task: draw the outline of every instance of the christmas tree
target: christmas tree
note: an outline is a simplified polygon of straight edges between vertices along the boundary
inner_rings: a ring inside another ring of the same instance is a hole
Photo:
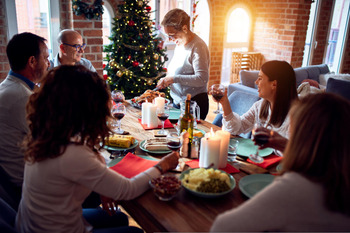
[[[150,18],[151,8],[148,4],[149,0],[125,0],[124,3],[118,6],[118,12],[114,20],[112,34],[109,39],[113,42],[105,47],[103,51],[107,53],[106,58],[107,63],[104,69],[107,73],[107,80],[112,90],[117,89],[123,91],[126,100],[142,94],[148,89],[154,89],[159,79],[165,75],[166,70],[163,66],[167,58],[165,54],[165,49],[162,48],[162,39],[157,36],[157,29]]]

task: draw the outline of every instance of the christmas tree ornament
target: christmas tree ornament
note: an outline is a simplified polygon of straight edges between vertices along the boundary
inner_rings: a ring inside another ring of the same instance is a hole
[[[117,73],[117,75],[118,77],[122,77],[123,73],[119,70]]]
[[[111,67],[115,67],[117,63],[113,60],[112,59],[109,63],[109,64]]]
[[[160,59],[159,58],[159,55],[158,54],[154,54],[153,58],[156,60]]]
[[[128,23],[129,26],[134,26],[135,24],[136,23],[132,20],[131,19]]]
[[[138,2],[138,6],[142,7],[143,3],[143,1],[139,0]]]
[[[150,12],[151,11],[151,7],[149,6],[146,7],[147,12]]]
[[[95,19],[100,20],[103,13],[103,0],[96,0],[92,2],[94,3],[86,3],[86,1],[80,0],[72,0],[72,9],[74,13],[74,14],[78,16],[83,15],[88,19]]]
[[[135,61],[132,62],[133,67],[135,67],[139,66],[139,62]]]

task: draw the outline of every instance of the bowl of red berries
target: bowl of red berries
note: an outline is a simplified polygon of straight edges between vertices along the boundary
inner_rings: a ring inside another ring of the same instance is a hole
[[[174,198],[180,190],[181,188],[181,182],[176,176],[172,175],[162,175],[162,176],[150,180],[149,183],[155,194],[159,199],[160,200],[164,201],[168,201]]]

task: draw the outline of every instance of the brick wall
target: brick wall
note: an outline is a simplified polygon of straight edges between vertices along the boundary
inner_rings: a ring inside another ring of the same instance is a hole
[[[5,78],[9,70],[8,59],[7,61],[6,50],[6,46],[8,41],[7,36],[7,28],[5,6],[5,0],[1,0],[0,3],[0,82]]]

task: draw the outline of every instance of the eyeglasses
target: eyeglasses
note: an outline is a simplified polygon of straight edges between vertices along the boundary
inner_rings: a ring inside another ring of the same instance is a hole
[[[85,43],[81,45],[77,44],[71,45],[72,44],[62,43],[63,44],[68,46],[73,47],[75,48],[77,52],[81,50],[84,50],[86,48],[86,44]]]

